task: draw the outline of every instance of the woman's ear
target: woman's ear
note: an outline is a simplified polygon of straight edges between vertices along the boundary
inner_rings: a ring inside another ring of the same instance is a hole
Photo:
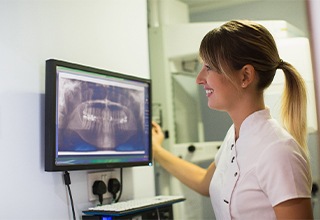
[[[244,88],[248,87],[254,80],[256,76],[256,73],[254,67],[250,64],[246,64],[248,65],[243,66],[241,70],[241,87]]]

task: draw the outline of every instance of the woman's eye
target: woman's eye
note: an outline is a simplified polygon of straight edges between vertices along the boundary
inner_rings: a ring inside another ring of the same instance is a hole
[[[207,71],[212,70],[210,66],[206,65],[205,66]]]

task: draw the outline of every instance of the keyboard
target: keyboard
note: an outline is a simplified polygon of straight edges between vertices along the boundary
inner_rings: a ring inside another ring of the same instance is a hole
[[[82,212],[85,214],[96,215],[122,215],[146,210],[160,207],[170,205],[174,203],[180,202],[185,200],[186,199],[182,196],[166,196],[160,195],[162,196],[156,196],[149,198],[135,199],[127,201],[123,201],[111,204],[103,205],[90,208],[87,210]]]

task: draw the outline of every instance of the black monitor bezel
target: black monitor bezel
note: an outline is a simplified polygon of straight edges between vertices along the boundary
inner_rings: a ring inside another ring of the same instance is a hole
[[[65,61],[53,59],[47,59],[46,62],[45,85],[45,171],[51,172],[56,171],[83,170],[104,169],[121,168],[125,167],[144,166],[152,166],[152,159],[151,120],[152,105],[151,96],[151,80],[121,73],[111,71]],[[149,123],[149,150],[148,148],[149,157],[147,161],[128,162],[112,163],[88,164],[64,165],[58,165],[55,163],[56,143],[56,122],[57,96],[56,98],[57,90],[57,68],[58,66],[70,68],[93,73],[101,74],[107,76],[113,77],[117,77],[138,82],[147,83],[149,87],[148,91],[149,99],[148,107],[150,112]]]

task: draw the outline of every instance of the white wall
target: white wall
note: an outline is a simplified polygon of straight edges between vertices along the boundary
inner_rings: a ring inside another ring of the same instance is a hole
[[[67,191],[62,179],[62,173],[48,173],[44,171],[44,122],[45,60],[49,58],[55,58],[96,67],[130,74],[146,78],[150,77],[149,69],[147,23],[147,8],[145,0],[41,0],[0,0],[0,132],[0,167],[1,171],[0,194],[0,219],[72,219]],[[124,198],[139,197],[154,194],[153,167],[144,167],[125,170]],[[76,210],[76,214],[79,220],[82,210],[93,205],[88,201],[87,190],[87,171],[74,171],[70,173],[72,182],[71,187]],[[142,176],[149,181],[140,181]],[[140,183],[144,184],[142,192]]]
[[[309,19],[309,24],[311,40],[312,51],[313,59],[314,79],[315,83],[315,91],[317,108],[318,120],[318,124],[320,124],[319,118],[320,112],[320,88],[319,90],[320,82],[320,41],[319,37],[320,33],[320,22],[319,24],[320,16],[319,12],[320,8],[320,1],[316,0],[308,0],[307,3],[309,15],[308,17]],[[316,152],[316,158],[320,158],[320,152],[319,147]],[[318,209],[316,215],[314,216],[320,218],[320,209]],[[318,170],[320,170],[320,161],[318,160],[317,162]],[[318,130],[318,136],[317,134],[318,142],[320,136]],[[319,197],[320,191],[319,193],[318,191],[318,199]]]
[[[247,2],[229,7],[225,8],[221,8],[214,10],[209,10],[206,12],[192,13],[190,17],[190,21],[193,22],[218,21],[226,21],[234,19],[266,20],[284,20],[300,29],[308,36],[309,30],[308,32],[307,19],[306,0],[267,0],[259,1]]]
[[[319,12],[320,8],[320,1],[316,0],[309,0],[308,3],[309,17],[310,25],[311,39],[311,43],[313,55],[313,63],[315,74],[314,72],[316,96],[318,100],[317,104],[318,115],[320,115],[320,88],[319,90],[320,82],[320,42],[319,38],[320,34],[320,22],[319,24],[320,16]],[[320,124],[320,120],[318,123]]]

